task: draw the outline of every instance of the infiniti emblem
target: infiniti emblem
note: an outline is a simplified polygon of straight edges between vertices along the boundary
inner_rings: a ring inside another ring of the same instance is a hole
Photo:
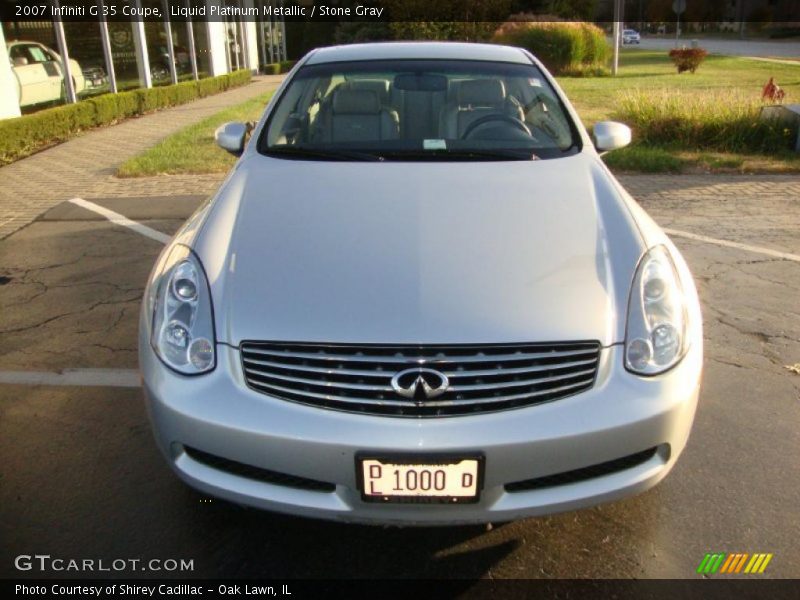
[[[412,368],[398,372],[391,380],[391,387],[401,396],[419,401],[422,400],[435,398],[445,393],[449,387],[449,381],[446,375],[438,371],[424,368]]]

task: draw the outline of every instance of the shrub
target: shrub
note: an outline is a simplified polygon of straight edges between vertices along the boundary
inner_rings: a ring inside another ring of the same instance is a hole
[[[579,72],[584,76],[593,74],[589,67],[600,67],[600,73],[610,55],[603,31],[593,24],[581,22],[531,21],[529,15],[518,15],[502,25],[494,34],[493,41],[500,43],[523,47],[528,50],[543,62],[547,68],[556,74],[565,74]]]
[[[270,75],[275,75],[280,74],[287,73],[293,68],[297,61],[295,60],[288,60],[275,63],[269,63],[264,66],[264,73]]]
[[[293,68],[297,61],[295,60],[287,60],[279,62],[280,68],[280,73],[287,73]]]
[[[671,59],[676,66],[679,74],[689,70],[693,74],[708,54],[706,50],[701,48],[685,48],[677,49],[670,50],[669,55]]]
[[[626,123],[634,129],[634,138],[638,144],[695,150],[730,152],[748,152],[772,154],[783,152],[790,148],[793,138],[791,130],[776,121],[759,119],[761,102],[728,93],[711,94],[704,96],[665,91],[659,93],[636,91],[622,94],[619,99],[618,108],[614,118]]]
[[[397,40],[439,40],[462,41],[484,41],[490,39],[498,24],[510,15],[513,0],[439,0],[384,0],[380,3],[387,9],[391,37]]]
[[[7,164],[36,152],[46,146],[65,141],[84,130],[155,110],[185,103],[197,98],[223,91],[249,82],[251,75],[248,70],[241,70],[223,76],[179,83],[174,85],[120,92],[116,94],[106,94],[86,99],[76,103],[43,110],[29,115],[0,121],[0,165]]]

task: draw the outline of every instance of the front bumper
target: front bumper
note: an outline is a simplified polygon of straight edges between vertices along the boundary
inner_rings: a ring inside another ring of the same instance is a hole
[[[140,340],[140,360],[147,406],[158,445],[179,477],[203,492],[238,503],[290,514],[345,521],[385,524],[449,524],[504,521],[576,509],[622,498],[651,488],[669,472],[686,444],[696,408],[702,365],[702,340],[696,340],[686,357],[674,368],[658,377],[635,377],[623,369],[622,345],[613,345],[602,350],[596,385],[591,390],[554,402],[501,412],[476,415],[423,419],[360,415],[310,407],[267,396],[245,387],[238,350],[220,343],[216,370],[204,376],[184,377],[163,366],[143,336]],[[390,456],[417,454],[424,461],[425,455],[484,455],[485,463],[484,485],[478,504],[378,504],[363,502],[357,483],[355,456],[359,453]],[[640,464],[580,481],[523,491],[506,491],[507,484],[576,470],[635,454],[657,447],[655,454]],[[318,491],[270,483],[196,460],[185,448],[283,474],[335,484],[333,491]]]

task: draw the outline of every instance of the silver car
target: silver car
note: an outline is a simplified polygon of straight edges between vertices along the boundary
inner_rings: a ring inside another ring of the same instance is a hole
[[[383,524],[446,524],[503,521],[596,505],[644,491],[665,478],[685,446],[695,413],[702,366],[702,326],[697,294],[687,264],[665,234],[622,188],[597,155],[629,143],[631,130],[618,123],[598,123],[591,139],[554,79],[534,56],[519,48],[451,43],[386,43],[325,48],[312,51],[291,71],[255,127],[230,122],[216,131],[219,145],[242,157],[217,192],[178,232],[154,266],[141,311],[139,353],[147,405],[158,445],[177,476],[204,493],[268,510],[335,520]]]
[[[632,29],[624,29],[622,34],[622,38],[623,44],[640,44],[641,40],[640,34],[636,31]]]

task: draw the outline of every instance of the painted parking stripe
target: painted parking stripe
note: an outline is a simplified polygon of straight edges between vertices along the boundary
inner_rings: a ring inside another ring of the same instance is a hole
[[[104,217],[113,223],[130,229],[144,236],[164,244],[170,241],[171,237],[165,234],[140,223],[133,221],[122,215],[97,204],[78,198],[74,198],[68,201],[76,205],[98,214]]]
[[[767,248],[725,240],[710,237],[678,230],[664,228],[663,230],[670,236],[681,237],[711,244],[743,250],[789,261],[800,262],[800,255],[778,251]]]
[[[0,384],[63,386],[90,386],[136,388],[141,387],[139,372],[134,369],[106,369],[86,368],[84,369],[65,369],[60,372],[26,371],[0,371]]]

